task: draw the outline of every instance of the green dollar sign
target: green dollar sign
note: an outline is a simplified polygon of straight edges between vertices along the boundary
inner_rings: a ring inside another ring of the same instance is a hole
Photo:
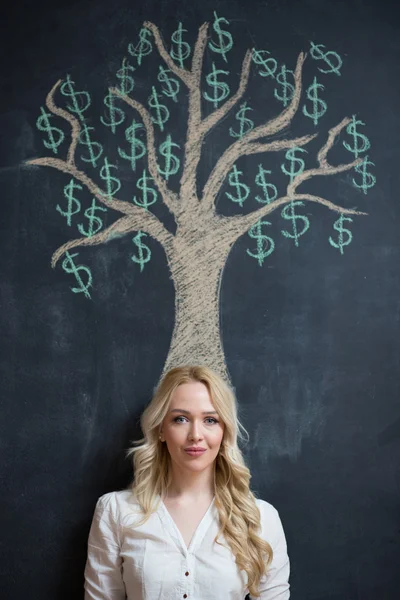
[[[113,134],[117,133],[116,132],[116,127],[122,123],[125,119],[125,114],[123,110],[115,106],[115,97],[112,93],[108,93],[105,97],[103,102],[109,110],[108,115],[109,119],[108,121],[101,116],[100,119],[103,125],[110,127]]]
[[[103,148],[101,144],[97,142],[92,141],[90,136],[89,131],[94,130],[94,127],[89,127],[84,123],[81,131],[79,135],[78,141],[83,145],[87,146],[89,154],[89,158],[81,155],[80,159],[91,164],[93,167],[97,167],[97,162],[102,154],[103,152]]]
[[[77,189],[82,190],[82,186],[76,183],[71,179],[69,183],[65,186],[63,190],[64,194],[68,201],[67,210],[63,211],[59,204],[56,205],[56,209],[62,216],[66,217],[68,226],[71,226],[71,220],[73,215],[78,213],[81,209],[81,205],[79,200],[74,197],[74,188]]]
[[[155,189],[148,186],[148,180],[153,180],[153,178],[147,175],[146,168],[143,171],[143,176],[138,180],[136,184],[138,189],[142,190],[142,199],[134,197],[133,200],[136,205],[145,209],[146,210],[153,204],[157,201],[157,193]],[[152,199],[149,198],[149,193],[152,197]]]
[[[308,99],[312,102],[313,108],[312,112],[309,112],[305,104],[303,107],[303,114],[313,120],[315,126],[317,125],[319,120],[325,113],[327,109],[327,105],[326,102],[319,98],[319,94],[318,90],[324,90],[324,86],[317,82],[317,78],[315,76],[313,82],[308,88],[306,94]]]
[[[250,191],[249,187],[243,183],[239,181],[239,176],[243,175],[243,172],[237,169],[236,165],[234,165],[233,169],[229,175],[228,179],[231,186],[236,188],[236,197],[226,191],[227,197],[233,202],[238,203],[242,207],[244,202],[249,195]]]
[[[180,22],[177,30],[172,34],[171,39],[172,43],[171,50],[170,54],[174,61],[178,63],[181,68],[184,68],[184,60],[190,56],[191,50],[190,45],[186,42],[182,42],[182,34],[188,31],[182,28],[182,23]]]
[[[63,95],[71,98],[72,104],[67,104],[67,107],[70,112],[77,114],[80,119],[84,122],[84,116],[83,114],[91,104],[90,94],[84,91],[76,92],[74,88],[75,82],[71,80],[68,74],[66,81],[60,86],[60,91]]]
[[[285,159],[290,162],[289,171],[284,163],[281,164],[281,171],[290,177],[290,182],[292,182],[296,176],[300,174],[304,171],[305,165],[305,161],[301,158],[296,156],[296,152],[308,153],[307,151],[300,147],[293,147],[288,150],[285,155]],[[299,164],[295,170],[295,163]]]
[[[260,65],[258,72],[260,76],[265,77],[270,77],[275,78],[275,74],[277,67],[277,61],[273,58],[269,56],[271,52],[264,50],[259,51],[254,51],[252,57],[253,62],[257,65]],[[263,68],[264,70],[260,69]]]
[[[120,87],[116,86],[122,94],[127,95],[133,90],[134,86],[134,81],[133,77],[128,73],[131,71],[135,71],[134,67],[130,65],[126,58],[124,58],[122,64],[121,70],[118,70],[116,74],[117,78],[121,80]]]
[[[310,53],[313,59],[318,60],[324,60],[329,67],[329,69],[323,69],[319,67],[318,68],[319,71],[326,74],[329,73],[334,73],[339,76],[341,75],[340,70],[343,62],[339,54],[333,51],[329,51],[324,53],[321,49],[326,47],[321,44],[314,44],[311,40],[310,42],[311,46]]]
[[[358,188],[363,190],[364,194],[367,194],[368,190],[373,187],[376,183],[376,177],[371,173],[367,171],[369,165],[376,166],[373,162],[368,160],[368,156],[366,156],[361,163],[355,167],[355,172],[362,174],[362,183],[360,184],[353,178],[353,182],[354,186]]]
[[[287,238],[295,239],[295,245],[298,246],[299,244],[298,239],[308,230],[310,225],[309,220],[306,216],[295,214],[295,206],[304,206],[304,203],[300,201],[291,201],[290,204],[286,205],[282,211],[281,215],[284,219],[291,220],[293,228],[293,234],[281,229],[281,233]],[[297,221],[303,221],[303,229],[299,232],[297,225]]]
[[[206,80],[209,86],[213,87],[214,94],[215,95],[211,96],[207,93],[203,91],[203,95],[206,100],[213,103],[215,108],[217,108],[219,103],[223,101],[230,94],[230,89],[227,83],[218,81],[219,75],[229,75],[230,72],[216,69],[214,62],[212,65],[212,72],[206,76]]]
[[[222,30],[220,24],[221,22],[229,26],[229,21],[222,17],[218,17],[216,12],[214,10],[214,17],[213,28],[215,32],[218,36],[218,44],[211,41],[209,43],[209,48],[214,52],[222,55],[223,59],[227,62],[226,54],[232,49],[233,45],[233,41],[232,36],[228,31]]]
[[[151,31],[145,28],[142,28],[139,33],[139,42],[135,47],[131,44],[129,44],[128,49],[129,53],[133,56],[137,58],[137,62],[140,67],[143,57],[149,55],[152,51],[152,46],[151,42],[147,38],[147,36],[151,36]]]
[[[177,95],[180,89],[180,84],[178,80],[174,78],[169,76],[170,70],[163,68],[160,64],[158,77],[158,81],[165,84],[165,85],[162,89],[163,94],[168,97],[173,99],[174,102],[178,102]]]
[[[138,256],[134,255],[131,256],[131,260],[140,265],[140,272],[142,272],[144,268],[145,264],[149,262],[151,258],[151,251],[149,247],[144,244],[141,240],[142,237],[147,237],[147,234],[141,231],[138,231],[137,235],[131,239],[136,245],[138,249]]]
[[[347,150],[354,154],[355,158],[358,158],[359,155],[369,150],[371,145],[367,136],[357,131],[357,126],[366,126],[361,120],[357,120],[355,115],[353,115],[352,120],[348,125],[346,129],[347,133],[353,136],[353,142],[354,144],[352,148],[347,142],[343,141],[343,144]]]
[[[267,183],[265,176],[267,174],[271,174],[271,171],[263,168],[261,164],[258,164],[259,171],[255,178],[255,181],[258,186],[262,188],[264,194],[264,198],[257,195],[255,198],[257,202],[266,204],[270,203],[277,198],[278,193],[277,189],[275,185],[271,183]],[[269,189],[273,190],[270,194]]]
[[[180,149],[180,146],[176,143],[172,142],[171,136],[172,135],[168,134],[165,141],[160,145],[159,150],[160,154],[165,158],[164,168],[158,167],[159,172],[168,180],[170,176],[176,174],[180,167],[180,159],[176,155],[171,152],[173,147]]]
[[[154,109],[157,117],[152,117],[153,122],[159,126],[162,132],[164,129],[164,125],[169,118],[170,114],[168,108],[164,105],[159,103],[159,96],[154,86],[152,88],[152,93],[148,101],[150,107]]]
[[[56,155],[58,152],[58,148],[63,141],[65,136],[62,130],[50,124],[50,117],[53,117],[52,113],[46,112],[42,106],[41,108],[41,116],[37,117],[36,124],[38,130],[45,132],[48,136],[48,141],[43,139],[43,143],[45,147],[52,150]]]
[[[294,96],[294,85],[288,82],[287,77],[288,73],[294,76],[294,71],[287,69],[284,64],[276,78],[277,82],[282,86],[282,93],[280,94],[277,87],[274,90],[274,94],[276,98],[282,102],[285,107],[287,106]]]
[[[76,266],[73,259],[80,253],[70,254],[66,251],[66,257],[62,263],[62,267],[66,273],[72,273],[75,277],[79,287],[72,287],[71,290],[75,293],[81,293],[83,292],[86,297],[90,299],[90,295],[88,289],[92,283],[92,277],[90,269],[87,267],[82,265]],[[87,276],[87,283],[85,284],[80,276],[80,272],[85,272]]]
[[[101,194],[108,199],[111,200],[114,195],[119,191],[121,187],[121,183],[119,179],[112,176],[110,170],[113,169],[117,169],[117,166],[108,163],[108,158],[104,158],[104,164],[100,171],[100,176],[106,183],[107,193],[100,191]]]
[[[85,210],[84,215],[88,220],[88,229],[85,229],[81,223],[77,225],[79,232],[83,235],[89,238],[100,231],[103,226],[103,222],[101,218],[95,215],[95,211],[100,211],[107,212],[106,208],[96,205],[96,199],[92,198],[92,206]]]
[[[260,267],[262,266],[265,259],[274,251],[275,245],[273,239],[267,236],[262,233],[262,225],[271,225],[271,222],[260,220],[253,226],[252,226],[248,233],[249,236],[257,241],[257,251],[255,254],[248,249],[246,249],[248,255],[256,259]]]
[[[136,169],[136,161],[145,156],[146,152],[146,147],[144,143],[136,136],[136,131],[145,127],[141,123],[137,123],[134,119],[131,126],[125,130],[125,138],[130,144],[131,152],[129,156],[122,148],[118,147],[118,152],[121,157],[129,161],[131,165],[132,170],[135,171]]]
[[[239,133],[235,132],[232,127],[229,130],[231,136],[237,138],[242,139],[244,135],[250,131],[254,128],[254,122],[250,119],[246,117],[246,111],[254,110],[247,106],[246,102],[241,105],[240,110],[236,113],[235,118],[239,121],[240,125],[240,129]]]
[[[350,230],[343,228],[343,222],[347,221],[351,223],[353,219],[349,217],[345,217],[342,213],[340,217],[334,224],[333,227],[339,234],[338,238],[338,242],[335,242],[332,237],[329,237],[329,242],[334,248],[339,249],[342,256],[344,252],[344,247],[350,244],[352,240],[352,234]],[[344,241],[343,236],[344,232],[348,236],[346,241]]]

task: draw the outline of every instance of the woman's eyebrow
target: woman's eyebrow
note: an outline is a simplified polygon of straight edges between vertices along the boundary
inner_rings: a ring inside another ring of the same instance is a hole
[[[169,412],[174,413],[172,412],[177,412],[189,415],[191,414],[190,411],[188,411],[183,409],[175,408],[177,409],[173,409]],[[203,415],[210,414],[217,414],[217,411],[203,411],[202,413]]]

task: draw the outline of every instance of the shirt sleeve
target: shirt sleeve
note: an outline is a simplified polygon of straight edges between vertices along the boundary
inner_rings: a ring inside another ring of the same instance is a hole
[[[290,597],[290,585],[288,581],[290,572],[290,562],[288,557],[286,540],[281,520],[278,511],[271,505],[263,501],[260,506],[261,516],[261,529],[263,539],[267,540],[271,546],[273,551],[273,559],[266,574],[261,578],[259,590],[260,594],[259,600],[288,600]],[[251,596],[250,596],[251,600],[257,600]]]
[[[120,547],[116,504],[112,499],[112,494],[107,494],[99,499],[96,506],[88,539],[88,552],[85,570],[85,582],[84,586],[85,592],[84,600],[126,600],[126,595],[125,587],[122,576],[122,559],[120,555]]]

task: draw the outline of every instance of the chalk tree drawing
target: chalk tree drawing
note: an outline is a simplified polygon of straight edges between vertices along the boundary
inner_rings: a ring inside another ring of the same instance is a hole
[[[196,363],[207,364],[227,377],[224,354],[220,335],[219,298],[223,270],[232,246],[239,237],[249,233],[248,260],[256,259],[260,267],[275,248],[274,240],[265,233],[270,224],[265,217],[279,208],[286,224],[280,233],[298,245],[299,239],[309,228],[309,218],[300,212],[305,201],[320,204],[338,215],[329,243],[342,252],[351,241],[351,215],[363,215],[367,213],[342,207],[323,197],[299,191],[299,186],[311,178],[333,175],[354,169],[359,175],[352,183],[366,193],[377,181],[368,170],[373,163],[368,160],[369,140],[359,129],[365,124],[355,117],[345,118],[327,132],[317,154],[318,167],[305,169],[306,145],[316,137],[315,133],[290,139],[275,135],[288,129],[297,113],[310,119],[310,125],[316,127],[327,110],[327,103],[320,97],[324,87],[315,76],[305,95],[305,104],[301,107],[304,53],[299,53],[294,71],[282,66],[265,50],[246,50],[236,91],[232,95],[225,78],[229,73],[227,56],[233,45],[233,39],[227,28],[228,21],[214,13],[213,34],[209,35],[209,23],[200,26],[193,50],[185,40],[182,22],[172,36],[169,52],[156,24],[144,22],[137,46],[130,44],[128,50],[137,63],[134,68],[126,57],[117,76],[121,81],[120,87],[110,87],[103,103],[110,108],[109,119],[101,118],[102,124],[114,134],[128,115],[115,104],[118,99],[127,111],[132,112],[130,124],[125,130],[125,145],[119,140],[118,154],[137,174],[137,191],[130,202],[116,198],[121,185],[116,168],[104,154],[102,145],[94,140],[93,127],[88,126],[85,115],[91,101],[88,93],[77,91],[71,78],[56,83],[46,98],[47,111],[43,107],[36,125],[49,136],[44,144],[56,154],[65,135],[49,122],[56,116],[71,124],[72,134],[66,159],[50,157],[32,159],[27,164],[52,167],[73,177],[63,190],[68,206],[57,205],[57,209],[70,226],[74,219],[81,236],[61,245],[52,256],[52,267],[63,257],[63,269],[75,277],[78,286],[72,290],[89,296],[92,279],[90,268],[76,263],[77,252],[70,252],[75,248],[98,245],[130,233],[138,253],[130,257],[142,271],[150,260],[151,252],[144,239],[149,235],[163,246],[175,290],[175,326],[164,371],[177,364]],[[285,194],[279,196],[277,188],[271,181],[271,171],[259,164],[255,184],[258,188],[254,210],[244,215],[224,216],[216,212],[216,198],[227,179],[229,186],[226,197],[242,206],[251,191],[236,163],[242,156],[286,152],[280,169],[289,178]],[[242,101],[248,86],[252,61],[261,77],[269,77],[275,81],[274,97],[283,105],[281,113],[255,126],[251,105]],[[235,105],[239,106],[234,126],[227,128],[232,140],[213,167],[202,191],[198,193],[197,176],[205,139],[212,129],[225,118]],[[154,43],[163,63],[158,72],[158,86],[152,85],[147,107],[133,97],[134,81],[132,75],[154,49]],[[166,131],[169,117],[167,102],[182,102],[182,92],[188,97],[188,111],[181,122],[186,131],[186,145],[182,149]],[[339,55],[311,41],[310,58],[316,61],[320,73],[340,76],[342,61]],[[351,163],[330,165],[328,154],[344,128],[350,136],[343,146],[353,154]],[[79,158],[93,167],[101,166],[99,174],[104,183],[103,189],[75,164],[78,144],[87,148],[87,154]],[[176,231],[172,234],[150,209],[159,196],[175,219]],[[216,58],[208,75],[202,73],[206,45]],[[108,208],[121,214],[113,224],[103,229],[102,216]],[[83,213],[78,195],[85,187],[93,196],[91,205]],[[53,98],[58,89],[69,101],[67,109],[58,107]],[[179,192],[170,190],[169,179],[181,172]],[[203,118],[202,103],[212,110]],[[156,127],[162,140],[157,149]]]

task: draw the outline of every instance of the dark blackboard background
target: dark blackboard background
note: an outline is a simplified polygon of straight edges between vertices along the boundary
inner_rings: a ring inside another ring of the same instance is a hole
[[[126,486],[132,474],[123,454],[131,439],[139,437],[138,418],[158,379],[167,354],[173,325],[174,295],[163,252],[154,241],[152,265],[141,273],[125,260],[130,251],[129,238],[81,252],[93,271],[95,283],[91,301],[70,292],[70,280],[60,267],[50,268],[51,253],[71,235],[56,209],[67,177],[51,169],[23,167],[26,159],[47,155],[34,123],[54,82],[70,73],[92,94],[101,96],[145,19],[155,21],[167,40],[181,19],[193,42],[198,25],[212,19],[213,9],[230,20],[237,70],[244,50],[252,45],[273,50],[279,60],[293,64],[299,51],[308,49],[310,39],[323,43],[346,58],[342,78],[329,78],[329,116],[321,131],[356,112],[367,124],[378,185],[365,197],[350,187],[347,174],[308,187],[370,213],[353,221],[354,240],[343,257],[328,244],[333,215],[321,206],[306,207],[313,224],[298,249],[282,238],[263,269],[246,258],[247,239],[241,238],[232,249],[224,274],[221,295],[221,328],[227,364],[240,402],[242,419],[252,437],[245,451],[253,476],[253,490],[278,508],[285,527],[292,565],[292,597],[301,600],[396,600],[399,595],[400,452],[399,343],[400,297],[399,105],[400,58],[399,15],[394,3],[375,0],[231,2],[157,1],[10,3],[1,21],[2,93],[0,97],[1,263],[1,456],[0,565],[1,597],[10,600],[25,598],[45,600],[81,598],[87,536],[95,501],[100,494]],[[210,137],[199,177],[204,178],[224,146],[216,131]],[[289,133],[297,136],[313,129],[303,121]],[[144,87],[151,79],[144,69],[136,75]],[[232,210],[219,197],[218,210],[227,213]],[[242,163],[244,169],[255,169],[257,158]],[[258,102],[256,87],[251,100]]]

